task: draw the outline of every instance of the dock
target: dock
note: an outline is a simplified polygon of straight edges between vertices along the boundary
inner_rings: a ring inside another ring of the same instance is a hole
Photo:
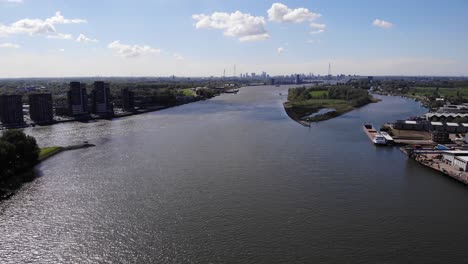
[[[400,148],[401,151],[406,154],[409,158],[414,160],[419,163],[427,167],[442,173],[447,176],[452,178],[466,185],[468,184],[468,172],[462,171],[457,170],[457,168],[444,162],[442,155],[445,151],[441,150],[429,149],[416,149]]]

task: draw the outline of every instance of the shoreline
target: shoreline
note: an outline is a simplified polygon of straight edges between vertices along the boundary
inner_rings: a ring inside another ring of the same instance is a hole
[[[165,105],[155,106],[149,107],[145,109],[140,109],[129,112],[127,111],[118,113],[111,116],[92,116],[81,118],[74,118],[70,117],[69,119],[56,120],[52,121],[54,122],[37,124],[33,123],[29,124],[26,123],[22,125],[6,126],[0,125],[0,130],[18,129],[22,129],[30,127],[41,127],[52,126],[58,124],[76,122],[88,122],[100,120],[111,120],[131,116],[154,112],[163,110],[196,102],[208,100],[214,97],[218,96],[223,93],[232,94],[237,94],[238,90],[243,87],[238,87],[240,88],[236,88],[237,92],[222,92],[212,97],[207,97],[197,98],[193,100],[185,102],[178,103],[173,105]]]
[[[97,146],[89,143],[81,143],[83,144],[72,145],[64,147],[57,147],[52,151],[38,158],[38,159],[34,167],[27,171],[18,175],[19,176],[19,180],[16,184],[13,189],[10,189],[0,186],[0,202],[8,199],[17,193],[25,183],[34,181],[37,178],[34,174],[34,170],[36,166],[45,161],[65,151],[74,150],[92,147]]]

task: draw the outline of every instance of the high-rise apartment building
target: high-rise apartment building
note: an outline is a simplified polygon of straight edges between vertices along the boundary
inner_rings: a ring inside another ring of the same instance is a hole
[[[11,126],[20,125],[24,124],[22,97],[21,95],[0,95],[0,120],[3,125],[7,126]]]
[[[39,124],[47,124],[53,122],[53,108],[52,95],[49,93],[45,94],[29,94],[29,103],[30,109],[29,107],[30,116],[31,120]]]
[[[85,116],[89,115],[88,108],[88,98],[86,90],[86,84],[78,82],[70,82],[70,89],[68,93],[68,97],[69,113],[72,116],[76,117]]]

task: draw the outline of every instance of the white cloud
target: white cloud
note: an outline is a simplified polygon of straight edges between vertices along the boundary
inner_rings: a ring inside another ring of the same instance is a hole
[[[313,30],[309,33],[314,34],[319,34],[325,32],[326,26],[325,24],[311,23],[310,26]]]
[[[310,39],[306,41],[307,43],[312,44],[317,44],[321,42],[321,40],[318,40]]]
[[[392,28],[393,27],[393,23],[386,21],[378,19],[375,19],[372,24],[375,26],[386,29]]]
[[[54,16],[45,20],[47,23],[54,24],[74,24],[87,23],[87,21],[83,19],[68,19],[64,18],[60,11],[57,11]]]
[[[137,57],[143,54],[148,53],[160,53],[161,51],[160,49],[156,49],[146,45],[140,46],[142,45],[131,45],[123,44],[118,40],[109,44],[108,47],[118,54],[120,56],[129,58],[132,57]]]
[[[23,3],[23,0],[4,0],[4,2],[15,3]]]
[[[81,34],[77,37],[76,41],[79,42],[86,42],[84,43],[91,42],[98,42],[98,40],[96,39],[89,38],[83,34]]]
[[[279,47],[278,49],[277,47],[277,53],[280,54],[284,52],[284,48],[283,47]]]
[[[175,53],[173,55],[176,60],[184,60],[184,58],[181,54]]]
[[[287,22],[300,23],[306,21],[312,21],[317,19],[322,16],[320,14],[311,12],[306,8],[300,8],[292,9],[285,5],[281,3],[274,3],[271,7],[267,12],[270,21],[281,22]]]
[[[20,48],[20,46],[16,44],[10,43],[0,43],[0,48],[9,48],[16,49]]]
[[[212,15],[198,14],[191,17],[198,22],[194,25],[198,29],[220,29],[224,30],[224,34],[225,36],[238,38],[241,42],[248,41],[256,41],[268,39],[269,35],[265,27],[266,23],[264,17],[258,16],[253,16],[249,14],[245,14],[239,11],[230,14],[222,12],[214,12]]]
[[[9,25],[0,24],[0,36],[5,36],[15,34],[27,34],[31,35],[40,34],[51,34],[56,33],[55,25],[60,24],[73,24],[86,23],[86,20],[80,19],[67,19],[63,17],[59,11],[52,17],[48,18],[44,20],[40,19],[31,19],[27,18],[19,20]]]
[[[61,48],[63,49],[59,49],[60,52],[65,52],[65,49]]]
[[[47,38],[52,39],[57,39],[68,40],[72,39],[72,35],[70,34],[66,34],[58,33],[54,35],[48,35]]]
[[[314,30],[310,31],[310,34],[319,34],[325,32],[325,30],[321,29],[317,29],[319,30]]]

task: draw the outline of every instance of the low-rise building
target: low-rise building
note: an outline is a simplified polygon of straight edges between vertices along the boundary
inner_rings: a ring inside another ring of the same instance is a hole
[[[468,156],[456,156],[455,158],[454,156],[453,166],[459,169],[459,170],[466,171],[464,172],[468,171]]]

